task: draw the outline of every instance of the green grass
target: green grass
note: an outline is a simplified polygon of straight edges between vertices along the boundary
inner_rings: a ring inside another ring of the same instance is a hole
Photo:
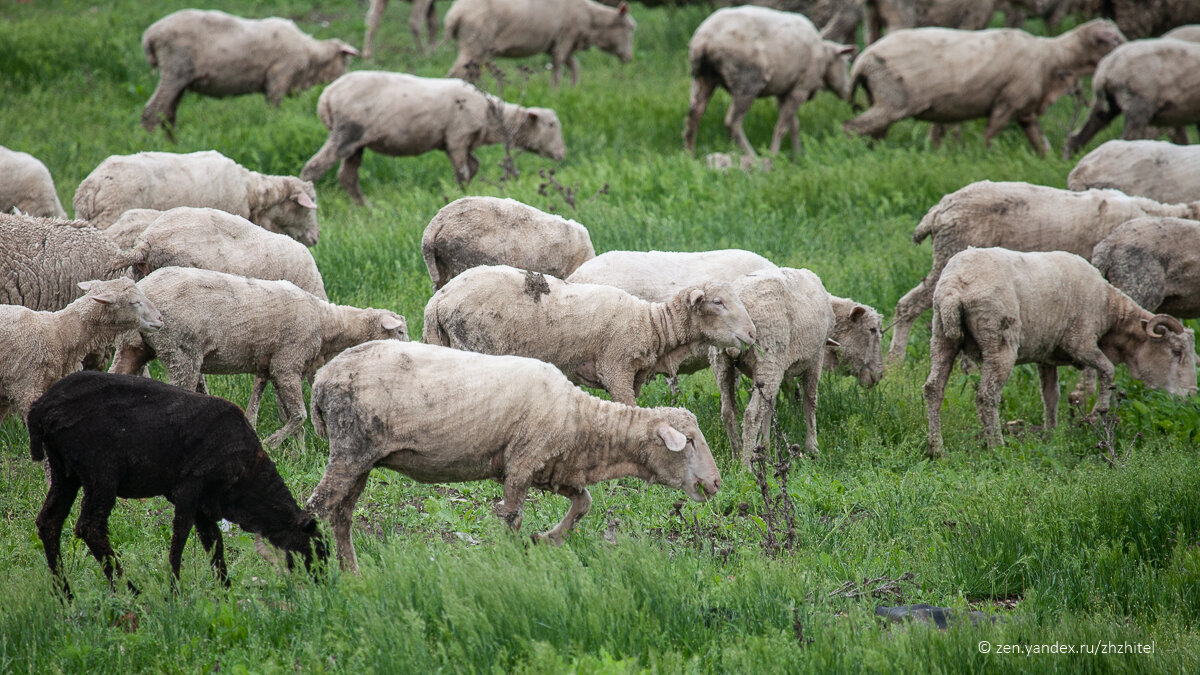
[[[907,363],[872,391],[831,375],[823,379],[818,417],[822,455],[796,464],[785,488],[796,505],[798,547],[774,557],[765,554],[758,524],[765,512],[755,480],[732,456],[720,423],[718,391],[707,372],[684,379],[679,403],[696,412],[722,472],[723,489],[707,504],[685,503],[682,493],[626,479],[596,486],[594,509],[562,548],[528,547],[490,513],[500,489],[491,483],[428,486],[382,471],[372,478],[359,506],[356,541],[363,572],[320,581],[275,570],[237,529],[226,536],[233,588],[225,591],[213,578],[194,537],[185,552],[181,593],[170,594],[165,567],[172,509],[163,499],[120,502],[109,523],[114,544],[142,596],[109,592],[98,565],[69,531],[64,538],[65,568],[78,596],[71,606],[56,601],[33,523],[46,490],[40,469],[29,460],[25,427],[10,418],[0,433],[0,672],[388,671],[597,672],[954,671],[1193,672],[1200,655],[1200,404],[1151,391],[1125,376],[1116,445],[1129,453],[1115,470],[1098,458],[1097,434],[1068,420],[1052,434],[1018,433],[993,453],[978,445],[973,375],[953,375],[943,417],[948,458],[924,459],[925,424],[921,385],[928,370],[927,323],[915,328]],[[1016,126],[983,148],[979,121],[932,150],[924,123],[901,122],[875,148],[840,131],[852,108],[826,92],[800,109],[805,153],[776,157],[772,172],[715,174],[681,150],[688,90],[685,44],[706,10],[635,7],[638,52],[629,66],[596,51],[583,53],[580,85],[551,90],[541,58],[527,59],[535,73],[524,87],[510,63],[506,96],[558,110],[570,154],[562,163],[519,155],[520,179],[500,185],[500,148],[482,149],[483,173],[466,193],[457,187],[443,154],[393,159],[368,153],[361,175],[370,209],[353,207],[330,173],[318,183],[322,240],[313,250],[333,301],[400,310],[417,336],[430,285],[417,246],[423,227],[443,204],[465,194],[506,195],[587,224],[597,250],[745,248],[818,273],[832,292],[871,304],[886,314],[929,268],[929,247],[911,245],[912,227],[941,196],[977,179],[1021,180],[1063,187],[1071,163],[1034,155]],[[146,150],[218,150],[257,171],[294,175],[326,138],[314,112],[318,88],[271,108],[258,96],[221,100],[186,96],[179,113],[178,146],[139,128],[140,111],[157,81],[140,54],[140,31],[183,1],[0,3],[0,142],[44,160],[68,209],[76,185],[106,156]],[[217,0],[209,5],[250,16],[288,15],[314,35],[361,42],[363,4]],[[454,58],[449,46],[428,57],[412,50],[403,3],[388,10],[372,66],[440,77]],[[872,616],[876,603],[917,602],[990,612],[998,622],[950,629],[886,626]],[[303,446],[290,442],[272,455],[299,501],[306,499],[323,472],[327,444],[310,431]],[[984,639],[994,645],[1152,643],[1153,655],[984,655],[976,647]],[[1005,390],[1003,418],[1041,424],[1036,372],[1023,365]],[[733,149],[720,122],[729,97],[719,91],[701,125],[697,155]],[[848,598],[836,592],[845,582],[907,575],[894,598]],[[552,526],[567,507],[562,497],[534,494],[526,510],[526,531]],[[748,137],[764,148],[775,121],[775,104],[763,100],[746,117]],[[1042,124],[1056,148],[1068,133],[1074,103],[1064,99],[1051,108]],[[249,377],[211,377],[212,392],[245,403]],[[792,440],[804,434],[800,410],[789,400],[780,402],[780,426]],[[580,195],[574,210],[554,190],[539,194],[540,168]],[[642,405],[669,404],[672,396],[661,380],[646,387]],[[265,435],[280,426],[269,395],[258,428]]]

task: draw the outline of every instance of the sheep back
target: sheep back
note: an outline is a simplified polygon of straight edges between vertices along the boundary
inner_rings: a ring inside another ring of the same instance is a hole
[[[24,215],[65,219],[67,215],[57,195],[51,174],[42,162],[28,153],[16,151],[0,146],[0,213],[12,213],[14,208]]]
[[[97,279],[112,279],[121,275],[123,269],[111,269],[120,256],[120,250],[99,231],[82,222],[0,214],[0,304],[22,305],[38,311],[56,311],[83,295],[84,291],[77,286],[79,282]]]

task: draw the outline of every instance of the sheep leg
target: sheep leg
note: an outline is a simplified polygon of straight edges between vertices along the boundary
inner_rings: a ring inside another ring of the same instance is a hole
[[[792,122],[797,122],[796,118],[799,106],[808,99],[808,91],[801,88],[795,88],[786,95],[777,97],[779,115],[772,136],[769,151],[773,155],[779,152],[784,135],[792,130]],[[800,152],[800,141],[798,135],[793,132],[793,149],[796,155]]]
[[[1058,369],[1055,365],[1038,364],[1038,371],[1041,384],[1041,392],[1044,412],[1043,421],[1043,429],[1050,430],[1057,426],[1057,414],[1060,395],[1058,376]]]
[[[1090,368],[1085,368],[1081,372],[1077,381],[1077,385],[1068,398],[1069,404],[1074,408],[1081,409],[1089,395],[1095,390],[1096,380],[1096,374],[1094,370]]]
[[[566,64],[570,75],[571,83],[573,87],[577,85],[579,66],[578,60],[573,54],[567,58]]]
[[[371,467],[367,466],[362,468],[350,466],[332,457],[320,482],[307,502],[306,510],[320,518],[327,518],[334,533],[340,566],[343,571],[354,573],[358,572],[357,560],[351,537],[351,529],[354,508],[366,485]]]
[[[1002,391],[1016,363],[1016,348],[1005,345],[1000,351],[983,354],[980,370],[980,379],[976,396],[976,407],[983,429],[985,444],[990,448],[1002,446],[1003,440],[1000,431],[999,409]]]
[[[523,517],[523,506],[531,482],[527,477],[519,475],[508,475],[503,485],[503,499],[495,506],[494,511],[496,515],[507,523],[513,532],[519,532]]]
[[[726,127],[730,136],[745,155],[755,157],[756,153],[747,138],[743,128],[743,121],[745,116],[756,98],[756,93],[749,93],[745,91],[731,92],[732,100],[724,121]]]
[[[855,133],[862,136],[869,136],[877,141],[885,138],[891,124],[903,118],[904,116],[885,106],[873,106],[857,117],[843,123],[843,130],[847,133]]]
[[[1173,129],[1170,136],[1172,142],[1178,145],[1187,145],[1189,142],[1186,127],[1180,126]]]
[[[318,151],[306,163],[302,169],[300,178],[304,180],[315,182],[335,165],[349,157],[368,143],[363,140],[363,129],[361,125],[354,124],[340,125],[335,124],[326,141]]]
[[[1002,102],[994,106],[991,111],[983,134],[985,143],[985,148],[990,148],[992,139],[1002,131],[1012,119],[1012,111],[1008,105]]]
[[[1124,110],[1125,120],[1122,136],[1122,140],[1136,140],[1149,138],[1148,127],[1154,111],[1149,102],[1140,98],[1134,98]]]
[[[196,360],[179,352],[164,352],[158,356],[168,372],[168,382],[172,385],[180,387],[189,391],[199,391],[202,382],[201,363]]]
[[[142,125],[148,132],[153,132],[156,126],[161,126],[170,141],[174,143],[174,129],[177,109],[184,93],[191,80],[191,72],[185,72],[177,75],[168,73],[168,69],[162,69],[160,80],[154,92],[144,108],[141,119]]]
[[[600,380],[605,390],[609,392],[610,398],[614,401],[632,406],[637,406],[635,383],[636,373],[627,371],[622,371],[610,374],[599,373]]]
[[[265,78],[265,95],[268,102],[271,106],[278,108],[283,100],[292,88],[292,82],[296,75],[295,71],[290,66],[283,64],[268,68]]]
[[[363,60],[368,60],[372,59],[374,38],[381,21],[387,4],[387,0],[371,0],[369,8],[366,16],[366,28],[362,53]],[[418,49],[420,47],[419,36],[414,33],[414,38],[417,38]],[[416,12],[417,3],[414,3],[413,11]],[[410,18],[410,26],[412,22]]]
[[[286,422],[283,428],[274,433],[263,444],[270,447],[277,447],[287,438],[293,435],[297,435],[302,446],[304,434],[303,424],[307,415],[303,400],[301,380],[300,376],[286,373],[272,373],[272,381],[275,388],[277,400],[286,417]]]
[[[224,554],[223,540],[217,521],[197,510],[195,517],[195,527],[202,545],[210,555],[210,562],[219,579],[227,588],[231,585],[228,575]]]
[[[943,443],[940,420],[940,414],[946,386],[959,350],[958,343],[941,337],[935,334],[930,341],[930,373],[923,387],[923,392],[927,408],[928,430],[928,448],[927,453],[930,458],[936,458],[944,455]]]
[[[572,41],[566,40],[555,44],[550,53],[552,69],[551,76],[551,83],[553,87],[557,88],[560,84],[562,66],[571,60],[574,45]],[[575,83],[573,79],[572,83],[573,87]]]
[[[806,437],[805,442],[806,452],[810,455],[816,455],[818,451],[817,426],[815,414],[818,402],[818,387],[820,376],[822,370],[821,365],[817,363],[810,366],[802,377],[803,389],[803,411],[806,427]]]
[[[1120,112],[1104,92],[1098,92],[1091,108],[1088,118],[1080,129],[1069,135],[1064,147],[1063,159],[1068,159],[1091,140],[1096,134],[1107,126]]]
[[[1075,356],[1079,365],[1095,369],[1097,376],[1097,393],[1096,400],[1091,412],[1086,419],[1090,422],[1094,422],[1109,409],[1111,395],[1114,388],[1113,380],[1114,374],[1114,367],[1112,363],[1095,344],[1083,348],[1082,353]]]
[[[99,487],[91,485],[91,489],[84,491],[80,512],[75,529],[76,536],[83,540],[94,557],[101,563],[110,587],[114,590],[114,575],[122,575],[123,571],[108,538],[108,517],[115,505],[116,497],[112,491],[104,491]],[[131,590],[136,591],[131,584]]]
[[[741,451],[741,439],[737,419],[737,386],[740,374],[733,364],[731,359],[720,350],[710,350],[711,366],[720,393],[721,411],[721,416],[732,451],[738,455]]]
[[[945,136],[946,130],[946,125],[935,123],[930,128],[928,137],[932,148],[936,149],[940,148]]]
[[[591,496],[587,488],[581,489],[568,486],[560,486],[555,492],[570,499],[570,506],[567,512],[557,525],[549,531],[534,536],[534,541],[541,541],[557,545],[563,542],[568,532],[589,512],[592,502]]]
[[[699,123],[710,101],[717,83],[711,79],[703,77],[697,77],[692,81],[688,114],[686,119],[683,137],[685,148],[689,153],[694,152]]]
[[[252,428],[256,426],[260,406],[267,382],[267,378],[257,373],[254,378],[251,396],[245,410],[246,416]]]
[[[765,449],[770,441],[770,426],[774,413],[774,402],[779,389],[780,382],[773,377],[769,383],[760,378],[754,378],[754,385],[751,391],[751,397],[743,416],[742,441],[742,464],[749,468],[753,457],[761,447]]]
[[[907,293],[898,301],[894,314],[894,323],[892,337],[889,347],[886,360],[889,366],[893,366],[903,361],[906,353],[907,344],[912,327],[918,317],[932,306],[934,289],[946,262],[941,260],[935,254],[933,268],[918,285]]]
[[[437,40],[439,33],[439,23],[434,0],[414,0],[414,14],[418,5],[426,5],[427,9],[424,11],[428,36],[428,47],[427,52],[433,51],[437,45]]]
[[[42,543],[48,566],[52,574],[59,582],[60,588],[66,598],[71,598],[72,594],[61,568],[61,534],[63,527],[80,489],[81,483],[78,477],[73,475],[62,475],[50,482],[50,487],[45,501],[36,521],[38,536]]]
[[[359,169],[363,159],[365,147],[360,147],[349,156],[343,159],[337,175],[339,183],[357,205],[362,206],[366,203],[360,187]]]
[[[469,145],[464,143],[447,143],[446,152],[454,170],[456,180],[461,188],[465,188],[476,174],[479,168],[479,161],[473,154]]]
[[[798,117],[794,115],[789,118],[789,130],[792,136],[793,155],[799,156],[803,150],[801,140],[799,134],[800,130]]]
[[[1028,140],[1036,153],[1044,158],[1050,149],[1050,145],[1043,132],[1040,126],[1039,120],[1035,114],[1029,117],[1019,120],[1019,122],[1026,134]]]
[[[183,551],[195,520],[198,498],[198,489],[190,485],[181,489],[174,497],[175,509],[172,526],[173,532],[169,552],[169,561],[172,573],[171,581],[173,590],[177,590],[177,584],[180,578],[180,572]]]

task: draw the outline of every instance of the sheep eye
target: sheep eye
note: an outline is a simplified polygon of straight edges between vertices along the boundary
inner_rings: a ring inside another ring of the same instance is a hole
[[[723,300],[719,298],[715,298],[712,303],[717,306],[724,306]]]

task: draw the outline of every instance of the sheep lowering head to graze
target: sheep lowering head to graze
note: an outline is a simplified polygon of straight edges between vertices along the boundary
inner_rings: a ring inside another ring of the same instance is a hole
[[[538,537],[558,544],[588,511],[592,501],[586,486],[619,477],[634,477],[680,489],[692,499],[703,502],[718,492],[721,479],[695,415],[682,408],[640,408],[602,400],[575,387],[551,365],[531,358],[477,354],[417,343],[378,341],[348,349],[317,372],[312,391],[313,423],[317,433],[329,439],[330,457],[322,479],[307,502],[307,510],[331,522],[342,568],[356,572],[358,567],[350,533],[354,509],[373,467],[386,467],[424,483],[493,480],[503,484],[503,500],[495,508],[497,515],[518,531],[527,492],[532,487],[566,496],[572,503],[559,524]]]
[[[919,315],[932,306],[934,289],[949,258],[968,247],[999,247],[1023,251],[1067,251],[1090,259],[1094,245],[1129,219],[1147,215],[1200,218],[1200,203],[1182,204],[1165,204],[1111,190],[1069,191],[1017,182],[979,181],[945,196],[923,218],[915,230],[913,240],[916,244],[932,236],[932,268],[920,283],[899,300],[894,315],[895,328],[887,357],[889,364],[904,360],[910,329]]]
[[[446,35],[458,43],[459,54],[449,73],[449,77],[467,77],[472,66],[479,67],[491,57],[524,57],[545,53],[551,56],[552,84],[558,87],[562,65],[567,65],[573,86],[578,81],[578,62],[574,53],[594,46],[617,57],[626,64],[633,58],[633,36],[636,26],[625,1],[613,8],[588,0],[455,0],[445,17]]]
[[[85,281],[78,285],[86,294],[56,312],[35,311],[22,306],[0,304],[0,343],[4,348],[0,355],[0,423],[11,408],[23,419],[27,417],[31,406],[54,382],[79,369],[85,356],[110,345],[120,333],[135,329],[151,333],[163,327],[163,317],[141,290],[128,277],[108,281]]]
[[[422,28],[428,32],[428,44],[429,50],[435,48],[439,30],[439,23],[434,0],[412,0],[412,8],[409,20],[409,26],[413,41],[418,51],[422,51]],[[386,9],[388,0],[370,0],[367,14],[365,19],[366,29],[363,45],[362,53],[363,59],[372,59],[374,51],[374,38]]]
[[[1088,118],[1080,128],[1069,136],[1063,151],[1064,158],[1068,158],[1089,142],[1095,134],[1104,128],[1119,114],[1124,114],[1123,140],[1150,138],[1149,125],[1180,128],[1175,140],[1186,143],[1187,138],[1182,126],[1200,123],[1200,43],[1174,39],[1151,39],[1131,42],[1115,50],[1099,63],[1092,81],[1094,99]]]
[[[1144,197],[1165,203],[1178,203],[1200,201],[1200,146],[1177,145],[1166,141],[1144,140],[1109,140],[1080,159],[1068,176],[1068,187],[1072,190],[1084,190],[1094,188],[1117,189],[1127,194]]]
[[[111,373],[135,374],[156,357],[165,365],[171,383],[189,390],[199,390],[204,373],[221,374],[251,373],[256,376],[254,390],[245,412],[251,423],[256,422],[259,404],[266,382],[273,382],[284,426],[264,441],[269,446],[276,446],[295,434],[303,445],[303,422],[307,418],[302,391],[302,378],[310,377],[320,366],[345,348],[376,339],[408,340],[405,319],[392,311],[330,304],[284,280],[267,281],[195,268],[162,267],[137,283],[165,317],[166,328],[151,334],[131,330],[120,337]]]
[[[1084,258],[1068,252],[1016,252],[1001,248],[967,249],[951,258],[934,291],[934,316],[930,350],[931,370],[924,387],[929,423],[929,455],[942,455],[940,411],[946,384],[956,356],[963,351],[981,364],[976,404],[988,446],[1000,445],[999,410],[1001,392],[1016,363],[1038,363],[1046,429],[1055,427],[1059,397],[1057,365],[1096,369],[1099,379],[1099,394],[1090,416],[1093,420],[1108,410],[1112,389],[1115,363],[1127,363],[1132,376],[1178,396],[1196,392],[1195,334],[1170,315],[1150,313],[1105,280]]]
[[[688,114],[683,135],[685,147],[689,152],[694,151],[699,122],[717,85],[730,92],[732,100],[724,121],[729,133],[744,154],[754,156],[754,150],[743,131],[743,118],[756,98],[775,97],[779,103],[779,114],[769,148],[772,155],[778,152],[785,134],[791,133],[794,153],[801,152],[797,108],[822,89],[828,89],[849,101],[850,89],[847,75],[849,56],[856,48],[824,40],[810,21],[802,15],[760,7],[744,6],[717,10],[702,22],[689,42],[688,59],[693,80]]]
[[[846,131],[882,139],[892,123],[908,117],[938,123],[950,123],[985,117],[988,121],[983,135],[987,145],[1013,119],[1022,126],[1033,149],[1043,156],[1049,147],[1038,121],[1049,105],[1075,85],[1082,76],[1092,73],[1100,59],[1126,40],[1112,22],[1096,19],[1054,38],[1036,37],[1017,29],[997,29],[966,31],[942,28],[920,28],[894,31],[867,48],[856,58],[851,71],[852,87],[863,86],[872,106],[863,114],[842,124]]]
[[[461,80],[425,78],[407,74],[378,71],[358,71],[342,76],[321,93],[316,111],[330,133],[325,143],[305,165],[300,177],[314,182],[340,161],[338,181],[358,205],[364,203],[357,174],[366,148],[390,156],[414,156],[438,149],[446,151],[460,185],[465,186],[478,173],[480,162],[473,152],[482,145],[502,143],[560,161],[567,155],[561,125],[555,112],[547,108],[528,108],[498,99]]]
[[[292,20],[280,18],[246,19],[215,10],[184,9],[154,22],[142,35],[142,46],[150,67],[160,69],[160,80],[142,115],[142,125],[149,131],[160,125],[173,142],[177,107],[186,90],[217,98],[263,92],[271,104],[278,107],[284,96],[332,81],[346,72],[350,58],[359,52],[341,40],[334,39],[318,41],[300,30]]]
[[[148,152],[107,158],[80,183],[73,200],[77,217],[102,230],[115,222],[128,210],[139,208],[163,210],[183,206],[215,208],[240,216],[270,231],[285,234],[309,246],[316,245],[319,235],[316,196],[312,183],[292,176],[278,176],[261,174],[247,169],[216,151],[203,151],[185,154]]]
[[[307,567],[328,555],[314,518],[300,509],[238,407],[222,399],[194,393],[147,378],[82,371],[58,382],[34,404],[29,416],[30,452],[34,461],[47,460],[51,479],[49,491],[36,523],[48,565],[69,598],[71,591],[61,571],[60,539],[63,526],[81,487],[84,495],[75,531],[102,565],[110,584],[122,571],[108,537],[107,521],[117,499],[163,496],[175,506],[169,557],[173,583],[179,579],[183,552],[193,524],[220,580],[229,586],[219,521],[226,518],[286,551],[289,569],[293,553],[301,555]]]
[[[871,388],[881,380],[884,374],[882,344],[882,315],[874,308],[849,299],[831,295],[830,299],[836,322],[829,336],[835,344],[827,346],[823,369],[855,377],[864,388]]]
[[[435,293],[425,308],[424,341],[428,343],[485,353],[527,356],[551,362],[577,382],[606,389],[615,401],[636,406],[636,397],[645,381],[659,371],[659,363],[675,354],[687,354],[697,347],[733,347],[755,343],[755,328],[741,301],[727,282],[710,282],[684,289],[664,303],[649,303],[615,287],[567,282],[548,276],[504,266],[485,266],[468,269]]]
[[[0,146],[0,213],[12,214],[14,209],[25,215],[66,219],[67,215],[57,195],[51,174],[43,163],[28,153],[16,151]]]
[[[466,269],[482,265],[503,264],[564,279],[586,261],[595,257],[588,230],[577,222],[544,212],[515,200],[481,196],[471,196],[458,199],[439,210],[425,230],[422,239],[422,253],[435,290]]]

